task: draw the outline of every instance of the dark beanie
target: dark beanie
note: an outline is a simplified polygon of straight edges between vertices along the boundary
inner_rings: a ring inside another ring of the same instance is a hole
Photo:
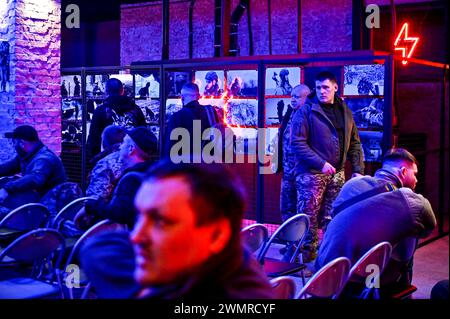
[[[31,126],[27,125],[21,125],[23,126],[18,126],[13,132],[9,132],[5,133],[5,137],[8,138],[20,139],[31,142],[35,142],[39,141],[38,134],[36,130]]]
[[[137,146],[143,151],[149,155],[154,155],[157,151],[158,142],[156,136],[151,131],[144,127],[138,127],[128,131],[127,133]]]

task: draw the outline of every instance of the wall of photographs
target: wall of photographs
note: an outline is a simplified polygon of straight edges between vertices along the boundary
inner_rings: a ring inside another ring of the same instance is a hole
[[[246,218],[271,223],[280,223],[279,199],[281,178],[280,174],[258,175],[259,162],[258,144],[263,141],[264,163],[269,163],[277,145],[279,128],[291,102],[291,91],[298,83],[304,83],[314,90],[316,74],[327,69],[336,75],[339,87],[338,94],[343,98],[353,113],[363,146],[364,158],[367,163],[378,163],[385,146],[383,141],[391,136],[391,123],[386,123],[386,114],[391,115],[390,95],[385,99],[386,64],[383,59],[364,58],[349,62],[347,58],[340,62],[335,59],[330,63],[323,61],[317,63],[313,60],[269,62],[256,61],[237,63],[205,63],[185,62],[174,65],[170,63],[103,70],[87,69],[83,72],[66,72],[62,77],[61,89],[62,97],[62,128],[63,150],[62,157],[69,175],[73,181],[80,181],[83,141],[87,140],[93,112],[105,99],[105,83],[110,78],[119,78],[124,84],[126,93],[142,110],[148,126],[163,143],[166,125],[173,114],[182,108],[181,89],[188,81],[197,83],[201,92],[200,104],[212,105],[227,126],[232,129],[235,136],[234,157],[243,159],[240,165],[229,164],[230,168],[240,176],[246,189],[248,201]],[[89,162],[84,169],[86,179],[90,170]],[[264,129],[263,134],[258,136],[258,129]],[[83,120],[87,129],[83,133]],[[392,88],[388,86],[387,93]]]

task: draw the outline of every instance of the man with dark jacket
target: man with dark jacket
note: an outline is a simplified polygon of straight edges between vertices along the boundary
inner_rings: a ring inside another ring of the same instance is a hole
[[[244,251],[240,237],[240,231],[244,208],[244,198],[242,186],[227,168],[218,164],[174,164],[170,162],[162,162],[152,168],[136,195],[135,206],[139,212],[138,219],[129,239],[125,233],[111,233],[94,238],[83,247],[80,253],[82,268],[90,279],[100,298],[133,298],[202,300],[209,299],[253,299],[274,298],[272,288],[260,266],[250,254]],[[134,271],[134,281],[130,276]]]
[[[95,109],[90,127],[87,145],[89,155],[92,157],[101,152],[101,136],[104,129],[111,124],[123,126],[125,128],[129,129],[140,126],[146,126],[145,116],[140,108],[136,105],[132,99],[124,95],[124,88],[122,82],[115,78],[111,78],[106,83],[105,89],[108,96],[102,104]]]
[[[17,127],[14,131],[5,134],[5,138],[12,138],[17,155],[11,160],[0,165],[0,177],[8,177],[2,180],[0,184],[0,205],[10,210],[30,202],[36,202],[51,189],[67,180],[64,168],[60,158],[44,145],[39,139],[37,131],[31,126],[27,125],[23,125]],[[12,176],[20,173],[20,177],[14,177]]]
[[[219,122],[219,118],[216,112],[212,106],[206,106],[202,105],[198,102],[200,95],[198,86],[194,83],[189,82],[182,87],[181,94],[183,108],[172,115],[168,122],[163,154],[167,158],[175,159],[177,157],[182,158],[184,162],[189,161],[200,161],[202,149],[202,135],[203,131],[211,126],[211,121],[208,116],[207,107],[211,109],[214,123]],[[188,133],[187,139],[183,136],[183,132]],[[177,140],[181,135],[181,140],[177,142]]]
[[[315,93],[310,95],[304,106],[293,116],[291,132],[291,147],[296,159],[295,170],[297,186],[300,192],[298,200],[298,213],[304,213],[310,216],[310,229],[306,238],[305,247],[308,252],[305,259],[311,261],[317,257],[318,239],[318,227],[322,222],[326,225],[326,220],[330,218],[330,212],[331,206],[345,181],[344,166],[347,159],[351,162],[353,176],[361,175],[364,171],[363,156],[358,131],[355,124],[351,110],[347,107],[343,100],[336,95],[338,88],[336,77],[333,73],[325,71],[317,75],[315,83]]]
[[[88,214],[91,218],[90,224],[97,220],[108,219],[119,223],[128,225],[129,229],[133,227],[136,219],[136,211],[133,205],[133,201],[137,191],[142,182],[142,173],[146,171],[153,163],[151,157],[156,155],[158,142],[156,137],[149,129],[142,127],[131,129],[127,134],[119,150],[119,161],[122,163],[124,172],[113,192],[110,202],[103,199],[99,199],[95,201],[86,203],[85,209],[79,212],[74,220],[81,224]]]
[[[366,176],[351,179],[343,187],[333,205],[333,211],[334,217],[329,224],[321,245],[315,265],[317,270],[327,263],[338,257],[344,256],[350,259],[353,265],[361,257],[374,246],[385,241],[389,242],[393,247],[392,256],[381,277],[381,289],[384,284],[388,286],[407,285],[411,284],[412,274],[410,267],[416,245],[417,239],[427,237],[435,227],[436,221],[431,205],[427,199],[414,191],[417,182],[416,175],[418,171],[416,158],[405,149],[392,149],[384,155],[382,168],[377,170],[374,177]]]

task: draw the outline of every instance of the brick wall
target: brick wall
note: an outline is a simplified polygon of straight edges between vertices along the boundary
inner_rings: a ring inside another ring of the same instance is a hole
[[[60,0],[17,0],[8,2],[12,9],[3,14],[3,20],[8,22],[8,31],[11,48],[11,70],[10,93],[1,93],[1,128],[2,134],[16,126],[26,124],[34,126],[37,130],[42,141],[58,154],[61,149],[61,112],[60,89],[60,33],[61,29],[60,16]],[[9,146],[7,150],[3,148],[0,157],[6,158],[14,154]],[[2,143],[11,143],[2,139]]]
[[[352,0],[311,0],[302,2],[302,49],[304,53],[350,51],[352,44],[351,32],[352,6]],[[121,65],[127,65],[134,61],[161,60],[162,28],[162,4],[158,2],[129,5],[122,5],[121,10]],[[298,1],[292,0],[271,1],[272,54],[296,54],[298,50]],[[210,0],[197,0],[194,5],[193,20],[194,29],[193,58],[214,57],[214,2]],[[170,3],[169,50],[169,59],[187,59],[189,54],[188,39],[188,2]],[[253,0],[250,7],[254,55],[269,55],[269,41],[268,32],[269,26],[267,0]],[[249,37],[247,13],[244,14],[239,22],[238,31],[239,56],[246,56],[250,54],[249,47]],[[240,0],[231,0],[231,12],[235,9]]]

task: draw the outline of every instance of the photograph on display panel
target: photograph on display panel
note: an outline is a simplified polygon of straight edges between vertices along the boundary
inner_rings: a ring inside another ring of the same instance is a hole
[[[208,98],[202,97],[199,99],[199,103],[202,105],[209,105],[213,106],[217,113],[218,117],[224,121],[226,121],[225,117],[225,113],[224,106],[225,108],[225,103],[224,99]]]
[[[382,145],[383,132],[379,131],[359,131],[360,138],[364,157],[364,161],[371,162],[381,162],[382,154],[382,149],[381,145]]]
[[[277,128],[265,128],[265,155],[273,155],[276,147],[278,146],[278,133],[279,129]]]
[[[227,86],[228,96],[236,96],[253,97],[257,97],[258,78],[258,74],[256,70],[230,70],[226,72],[227,78]]]
[[[265,127],[272,126],[277,126],[281,125],[283,118],[287,111],[290,106],[291,100],[290,98],[267,98],[265,108]]]
[[[265,95],[290,95],[293,87],[300,83],[301,77],[301,71],[300,67],[282,67],[278,68],[267,68],[265,76]]]
[[[233,132],[235,136],[235,140],[234,151],[237,154],[256,154],[257,150],[257,129],[253,128],[242,128],[232,127]]]
[[[344,66],[344,95],[373,95],[375,96],[384,95],[384,86],[385,66],[378,64],[370,64],[366,65],[348,65]]]
[[[191,77],[189,72],[184,72],[173,71],[169,72],[166,72],[166,89],[169,97],[176,97],[180,96],[182,87],[187,83],[191,81]]]
[[[82,118],[82,106],[81,101],[83,100],[76,98],[63,98],[62,101],[62,110],[61,116],[62,120],[81,120]]]
[[[86,75],[86,97],[89,98],[97,98],[102,99],[106,98],[106,83],[110,76],[109,74],[90,74]]]
[[[200,95],[205,96],[220,97],[224,92],[224,71],[214,70],[208,71],[195,71],[195,78],[194,82],[199,86],[200,91]]]
[[[136,74],[135,77],[135,91],[134,89],[136,99],[155,98],[159,98],[160,87],[159,72],[157,71],[146,71],[149,73],[143,74]]]
[[[65,75],[61,77],[61,96],[62,98],[71,97],[77,97],[81,98],[81,77],[78,73],[74,75]]]
[[[257,127],[258,121],[258,104],[256,99],[229,99],[226,108],[226,123],[230,125],[236,126],[253,127]]]
[[[136,99],[135,102],[141,109],[146,119],[146,123],[149,124],[158,124],[159,122],[159,113],[160,103],[159,99]]]
[[[166,124],[170,118],[175,112],[179,111],[182,107],[182,103],[181,99],[167,99],[166,102],[166,113],[165,118]]]
[[[384,99],[380,98],[345,98],[345,102],[352,112],[357,127],[367,129],[383,129]]]

